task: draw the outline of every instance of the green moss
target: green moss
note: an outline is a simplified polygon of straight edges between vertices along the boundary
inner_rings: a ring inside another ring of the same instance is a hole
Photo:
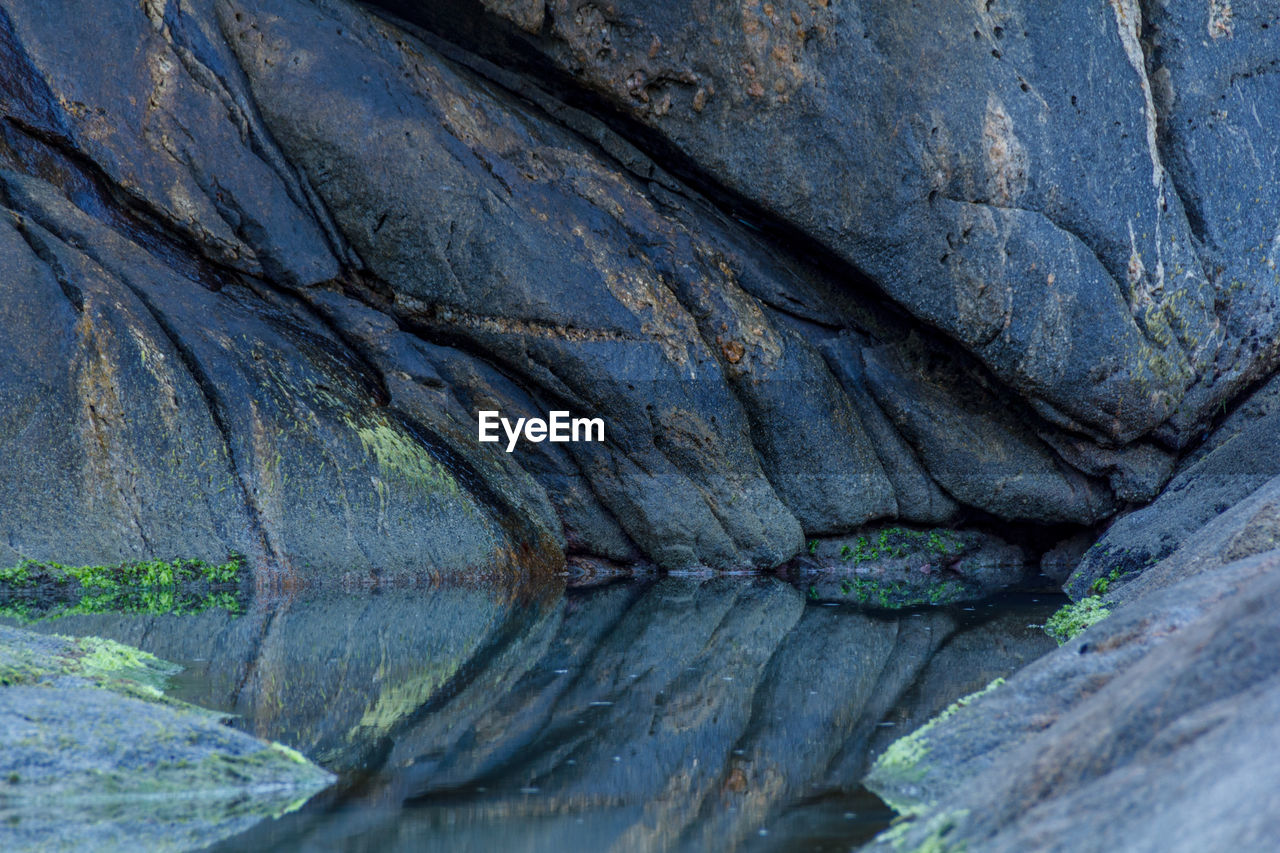
[[[840,593],[864,606],[882,609],[903,609],[950,603],[956,601],[963,590],[962,584],[954,580],[946,580],[932,583],[922,588],[900,580],[886,581],[857,577],[840,581]],[[818,597],[815,592],[810,597]]]
[[[899,527],[883,528],[872,537],[867,535],[859,536],[852,545],[843,545],[840,554],[842,560],[851,561],[856,565],[885,558],[905,558],[916,552],[943,556],[948,556],[961,553],[965,546],[949,531],[920,531]]]
[[[50,621],[78,615],[114,614],[189,615],[215,610],[221,610],[233,615],[241,615],[245,609],[244,592],[238,590],[201,593],[177,589],[119,589],[84,596],[71,600],[35,600],[20,595],[0,603],[0,618],[6,618],[22,624]]]
[[[0,570],[0,585],[16,588],[22,588],[32,585],[31,561],[24,561],[18,565],[8,569]]]
[[[98,681],[118,681],[125,680],[135,683],[146,691],[153,691],[157,696],[163,692],[168,678],[181,670],[179,666],[160,659],[144,651],[109,639],[89,636],[75,640],[76,644],[82,653],[77,660],[78,674]]]
[[[216,608],[238,613],[243,611],[240,585],[245,575],[244,557],[234,555],[224,563],[212,564],[201,560],[137,561],[107,566],[71,566],[49,561],[25,560],[17,566],[0,571],[0,616],[27,622],[70,615],[113,612],[170,613],[191,613]]]
[[[323,788],[332,778],[295,750],[278,743],[237,744],[220,724],[225,715],[164,696],[165,680],[181,668],[139,649],[99,637],[73,638],[41,634],[0,626],[0,671],[20,674],[20,682],[43,694],[57,703],[60,690],[90,686],[142,701],[128,705],[109,703],[104,707],[80,697],[66,700],[83,703],[76,715],[77,724],[44,729],[31,738],[11,739],[6,747],[21,754],[9,764],[34,768],[34,779],[11,772],[5,796],[30,798],[22,805],[75,802],[68,812],[82,819],[86,809],[101,808],[114,815],[126,803],[150,802],[138,815],[143,822],[155,820],[155,808],[180,797],[186,820],[210,797],[234,792],[238,801],[271,802],[271,814],[281,814],[302,804],[299,795]],[[76,752],[78,760],[59,770],[58,753]],[[118,751],[128,742],[130,755]],[[142,760],[130,756],[140,751]]]
[[[1109,590],[1111,585],[1121,579],[1126,573],[1119,567],[1115,567],[1107,576],[1098,578],[1094,580],[1090,587],[1090,592],[1096,595],[1105,595]]]
[[[37,635],[0,626],[0,686],[57,684],[66,678],[78,679],[91,685],[136,698],[172,705],[184,705],[163,695],[167,679],[179,671],[179,667],[141,650],[99,637],[70,638],[57,635]]]
[[[896,823],[889,829],[881,833],[875,840],[876,845],[888,844],[896,851],[907,853],[964,853],[968,845],[963,842],[951,842],[946,839],[963,821],[970,812],[964,809],[956,809],[913,821],[909,820]],[[924,836],[914,843],[910,840],[918,829]]]
[[[924,778],[926,768],[923,763],[929,752],[928,735],[933,729],[963,708],[1004,684],[1004,678],[997,678],[982,689],[957,700],[936,716],[911,733],[894,741],[877,760],[872,768],[871,775],[906,781],[917,781]],[[910,803],[886,799],[886,803],[901,814],[918,814],[928,809],[928,804]]]
[[[444,466],[437,462],[427,449],[404,431],[385,423],[368,426],[354,426],[366,453],[375,460],[384,478],[398,480],[416,489],[427,493],[444,492],[455,494],[459,493],[457,482]]]
[[[0,664],[0,687],[24,685],[37,683],[42,676],[41,672],[37,669],[17,663],[7,661]]]
[[[224,752],[214,752],[197,761],[184,760],[160,762],[141,770],[120,767],[104,771],[91,771],[90,790],[96,795],[127,795],[131,797],[165,796],[177,794],[188,795],[197,792],[233,790],[255,785],[272,786],[308,784],[323,788],[323,772],[299,752],[272,741],[265,748],[252,752],[236,754]],[[281,813],[295,804],[291,800]],[[188,710],[201,710],[189,705]]]
[[[1045,632],[1061,645],[1066,643],[1091,626],[1110,616],[1110,610],[1104,603],[1100,597],[1095,595],[1064,606],[1047,621],[1044,627]]]
[[[124,586],[143,588],[170,587],[186,583],[232,584],[240,581],[244,568],[244,557],[233,554],[229,560],[221,564],[210,564],[202,560],[138,561],[106,566],[72,566],[46,561],[24,560],[17,566],[0,572],[0,586],[29,587],[44,583],[67,585],[73,581],[86,589],[112,589]]]
[[[270,744],[270,748],[282,754],[289,760],[302,765],[310,765],[310,761],[301,753],[296,750],[278,742],[272,741]]]

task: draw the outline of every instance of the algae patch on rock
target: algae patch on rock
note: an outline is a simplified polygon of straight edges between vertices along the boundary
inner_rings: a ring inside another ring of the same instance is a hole
[[[258,739],[222,724],[222,715],[166,697],[162,687],[179,668],[136,648],[96,637],[73,638],[36,634],[0,625],[0,849],[26,849],[32,846],[118,848],[183,847],[182,838],[199,845],[241,831],[261,819],[281,814],[328,786],[334,777],[287,747]]]
[[[64,586],[75,583],[86,589],[110,589],[122,586],[145,587],[166,587],[192,583],[233,584],[241,580],[244,568],[244,557],[234,555],[223,564],[212,564],[196,559],[157,560],[126,562],[111,566],[70,566],[48,561],[24,560],[15,567],[0,571],[0,586],[15,588],[35,587],[47,584]]]
[[[1110,608],[1106,606],[1100,596],[1095,595],[1064,606],[1048,620],[1044,627],[1045,632],[1061,645],[1066,643],[1091,626],[1110,616]]]
[[[924,837],[908,846],[908,836],[916,829],[917,821],[904,821],[899,823],[877,836],[873,843],[876,846],[887,846],[896,851],[909,850],[913,853],[963,853],[967,848],[967,844],[948,842],[947,837],[968,815],[967,810],[955,810],[919,819]]]
[[[814,600],[843,603],[874,610],[896,610],[952,604],[982,599],[1018,583],[1027,572],[1028,555],[1018,546],[977,530],[915,529],[896,526],[870,526],[853,535],[810,539],[805,554],[782,569],[782,574]]]
[[[427,493],[438,491],[458,494],[459,490],[456,482],[445,467],[438,462],[418,443],[405,433],[385,424],[357,427],[357,433],[364,449],[376,462],[384,477],[398,478],[412,487]]]
[[[246,576],[244,558],[233,554],[226,562],[216,564],[190,559],[137,561],[108,566],[72,566],[46,561],[25,560],[12,568],[0,570],[0,615],[24,623],[78,614],[117,612],[127,613],[180,614],[220,609],[233,613],[242,612],[244,595],[242,583]]]
[[[932,804],[919,800],[911,801],[895,796],[892,792],[924,777],[924,769],[922,765],[929,752],[929,732],[962,709],[1006,683],[1003,678],[997,678],[982,689],[957,700],[933,718],[913,732],[895,741],[875,762],[866,781],[867,786],[878,793],[892,809],[904,815],[919,815],[932,808]]]

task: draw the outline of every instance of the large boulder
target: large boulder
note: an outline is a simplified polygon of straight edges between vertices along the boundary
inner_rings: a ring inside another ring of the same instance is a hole
[[[239,283],[203,288],[67,201],[45,182],[8,172],[0,174],[8,207],[1,240],[7,260],[5,333],[28,344],[0,369],[0,393],[10,414],[5,423],[5,479],[23,488],[5,490],[0,505],[6,535],[0,553],[93,564],[148,557],[249,555],[254,564],[333,576],[366,570],[449,572],[507,562],[524,549],[552,562],[559,557],[550,508],[514,513],[511,500],[493,500],[492,494],[520,494],[510,471],[465,464],[449,453],[448,438],[388,405],[380,376],[363,365],[326,326],[293,299],[264,299]]]
[[[1127,576],[1131,579],[1203,535],[1206,525],[1249,497],[1280,473],[1280,378],[1275,378],[1251,394],[1194,451],[1181,461],[1171,481],[1153,502],[1119,517],[1087,552],[1066,581],[1065,589],[1076,599],[1086,597],[1096,583]]]

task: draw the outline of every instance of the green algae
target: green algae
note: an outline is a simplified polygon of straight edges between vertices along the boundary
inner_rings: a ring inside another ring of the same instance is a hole
[[[298,752],[275,742],[267,741],[261,749],[245,753],[214,752],[197,761],[184,760],[159,762],[145,771],[117,769],[94,773],[92,783],[83,796],[119,795],[137,796],[182,794],[193,791],[227,791],[246,786],[279,784],[305,768],[302,776],[319,775],[319,769]]]
[[[128,681],[156,696],[162,694],[170,677],[180,671],[181,667],[156,657],[148,652],[105,638],[86,636],[74,641],[82,653],[75,661],[81,676],[102,682],[113,682]]]
[[[300,752],[276,741],[270,741],[269,748],[281,754],[288,760],[301,765],[310,765],[311,762]]]
[[[1109,590],[1111,585],[1119,581],[1128,573],[1119,567],[1115,567],[1107,576],[1096,578],[1090,586],[1090,592],[1096,595],[1105,595]]]
[[[191,583],[232,584],[240,582],[245,566],[244,556],[233,555],[225,563],[211,564],[199,559],[154,560],[126,562],[108,566],[70,566],[50,561],[24,560],[14,567],[0,571],[0,586],[23,588],[46,583],[61,586],[77,583],[84,589],[113,589],[121,587],[149,588],[168,587]]]
[[[244,557],[234,555],[220,565],[192,559],[137,561],[107,566],[72,566],[49,561],[25,560],[12,568],[0,570],[0,616],[27,623],[76,615],[106,613],[186,614],[220,609],[236,614],[243,612],[242,582],[246,577]]]
[[[888,844],[896,851],[907,853],[963,853],[967,848],[967,843],[947,841],[947,837],[970,813],[965,809],[954,809],[934,815],[896,823],[876,837],[874,844],[879,845]],[[922,837],[913,841],[912,837],[918,829]]]
[[[104,638],[44,635],[0,625],[0,700],[28,709],[29,723],[37,723],[36,734],[0,743],[9,776],[9,795],[44,799],[56,792],[57,798],[96,801],[122,797],[216,795],[220,792],[304,787],[316,790],[332,778],[294,749],[272,741],[245,742],[245,736],[222,726],[225,715],[177,700],[163,693],[168,680],[182,668],[135,647]],[[156,758],[142,760],[118,752],[113,744],[136,740],[135,729],[146,732],[145,748],[154,750]],[[278,804],[277,814],[298,806],[296,792]],[[50,770],[69,749],[74,751],[62,772]],[[102,764],[81,761],[86,753],[97,750]],[[115,698],[89,698],[109,694]]]
[[[461,491],[456,481],[446,468],[437,461],[424,446],[402,430],[395,429],[390,425],[382,423],[371,425],[354,427],[364,450],[376,463],[384,478],[398,480],[419,491],[426,493],[440,492],[457,494]]]
[[[1061,645],[1071,640],[1086,629],[1108,617],[1111,612],[1100,596],[1094,595],[1075,603],[1067,604],[1054,614],[1045,624],[1044,631]]]
[[[0,604],[0,618],[8,618],[22,625],[61,619],[71,616],[107,614],[190,615],[216,610],[239,616],[245,609],[245,594],[239,590],[208,592],[204,593],[175,589],[148,589],[136,590],[122,589],[109,592],[83,596],[71,602],[39,600],[37,596],[17,595]]]
[[[854,540],[853,544],[841,546],[840,558],[855,565],[887,558],[902,558],[921,552],[938,556],[949,556],[961,553],[965,545],[950,532],[928,531],[918,531],[900,527],[884,528],[872,536],[863,535]]]
[[[894,741],[876,761],[869,775],[880,776],[895,780],[918,781],[923,778],[927,769],[923,764],[929,752],[928,736],[937,726],[980,698],[1006,683],[1003,678],[997,678],[980,690],[962,697],[913,732]],[[903,802],[881,792],[887,804],[902,815],[920,814],[932,807],[928,804]]]
[[[109,639],[91,636],[74,638],[57,635],[38,635],[0,626],[0,687],[57,683],[67,678],[129,696],[172,704],[183,704],[162,695],[168,679],[182,668],[141,650]]]
[[[958,600],[963,590],[963,585],[956,580],[944,580],[929,584],[925,589],[903,581],[888,581],[856,577],[842,580],[840,584],[841,594],[864,606],[881,609],[892,610],[948,604]],[[819,597],[815,588],[811,594],[814,599]]]

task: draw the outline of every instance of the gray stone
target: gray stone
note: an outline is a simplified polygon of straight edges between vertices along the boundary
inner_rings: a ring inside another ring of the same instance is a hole
[[[1114,507],[1109,489],[1066,465],[1053,451],[1003,407],[994,393],[975,383],[966,383],[957,369],[910,363],[928,357],[907,348],[862,350],[868,383],[877,402],[915,449],[932,476],[947,492],[968,504],[982,508],[1006,520],[1027,519],[1056,522],[1092,523],[1108,515]]]
[[[482,509],[484,490],[466,480],[469,469],[448,458],[426,428],[380,406],[381,380],[343,349],[338,338],[294,300],[268,301],[233,283],[214,293],[183,278],[139,247],[72,206],[42,182],[8,173],[1,176],[11,205],[9,250],[31,273],[9,281],[16,298],[34,302],[29,313],[8,315],[12,335],[29,336],[39,323],[41,345],[54,351],[6,366],[5,393],[17,411],[33,411],[7,431],[9,476],[40,497],[34,503],[17,490],[0,496],[7,554],[66,562],[106,563],[143,557],[223,559],[230,550],[249,555],[252,564],[338,575],[351,570],[450,571],[496,563],[520,550],[519,537],[555,562],[555,539],[540,541],[534,516],[509,533],[510,512]],[[75,367],[69,378],[64,368],[41,387],[34,378],[60,364]]]
[[[928,843],[1007,850],[1252,848],[1278,827],[1274,801],[1275,719],[1261,710],[1277,691],[1274,611],[1280,588],[1280,552],[1270,551],[1140,596],[1073,640],[918,735],[912,748],[892,747],[873,770],[867,782],[917,819],[881,836],[875,849],[899,849]],[[1090,821],[1078,820],[1087,807]]]
[[[1265,264],[1274,229],[1265,187],[1275,165],[1248,152],[1275,148],[1275,122],[1249,120],[1249,104],[1274,113],[1273,95],[1260,95],[1276,41],[1261,4],[1218,14],[1220,31],[1211,36],[1210,7],[1015,2],[964,10],[939,1],[904,7],[780,2],[764,7],[693,8],[681,3],[549,4],[536,32],[506,5],[462,0],[429,6],[412,0],[386,0],[381,4],[476,48],[599,98],[685,157],[688,170],[752,203],[870,275],[895,301],[960,342],[1050,420],[1125,443],[1171,419],[1166,438],[1180,442],[1239,386],[1236,377],[1257,377],[1276,364],[1269,322],[1273,271]],[[1230,254],[1251,267],[1234,291],[1215,258]],[[1069,44],[1074,62],[1050,60]]]
[[[426,30],[341,0],[200,0],[105,9],[66,25],[63,6],[18,1],[0,14],[0,147],[10,280],[3,332],[30,345],[0,378],[8,475],[34,488],[0,499],[0,554],[89,562],[245,552],[255,566],[318,574],[559,567],[563,554],[677,568],[775,567],[796,556],[809,536],[842,537],[878,521],[950,526],[975,519],[1088,527],[1156,495],[1209,421],[1274,368],[1274,223],[1268,213],[1276,99],[1266,86],[1277,33],[1257,3],[1214,13],[1185,4],[1004,4],[972,11],[934,1],[900,8],[780,2],[744,11],[669,3],[380,2]],[[479,404],[529,414],[557,407],[606,419],[606,442],[504,451],[473,440]],[[1132,539],[1127,567],[1166,553],[1207,516],[1187,508]],[[1232,504],[1266,478],[1212,487],[1194,500],[1200,507]],[[1064,43],[1078,62],[1046,61]]]
[[[1204,452],[1190,457],[1155,501],[1119,518],[1085,555],[1064,586],[1073,597],[1083,597],[1095,581],[1112,573],[1136,575],[1175,551],[1216,518],[1280,473],[1280,412],[1273,410],[1252,420],[1244,418],[1227,422],[1210,438]]]
[[[264,818],[277,816],[331,784],[335,777],[287,748],[246,735],[222,724],[222,715],[169,699],[161,691],[166,679],[179,668],[128,647],[97,638],[44,637],[0,625],[0,842],[6,849],[69,848],[81,846],[113,850],[137,849],[138,844],[176,849],[188,845],[202,845],[243,831]]]

